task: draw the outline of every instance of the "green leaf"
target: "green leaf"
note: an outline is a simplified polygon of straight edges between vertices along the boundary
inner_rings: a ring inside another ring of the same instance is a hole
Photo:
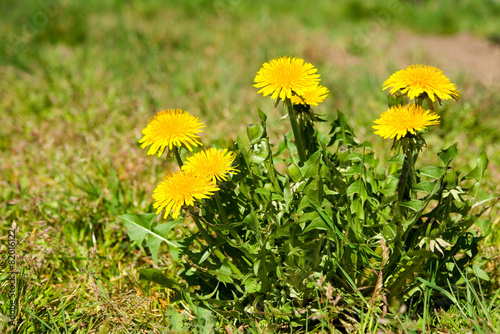
[[[329,134],[331,135],[331,139],[328,145],[329,146],[336,144],[339,146],[341,145],[350,146],[359,146],[354,133],[351,127],[349,126],[347,117],[341,112],[337,109],[337,119],[332,123],[331,130]]]
[[[250,143],[248,136],[242,136],[238,135],[236,141],[238,147],[243,148],[249,147]],[[243,150],[242,151],[243,153]]]
[[[259,223],[256,212],[252,209],[250,213],[243,219],[243,224],[248,225],[250,229],[256,233],[260,232],[259,231]]]
[[[312,230],[328,230],[329,227],[321,217],[317,217],[305,228],[303,232],[304,234]]]
[[[309,212],[302,214],[296,222],[296,223],[300,224],[304,222],[309,222],[319,217],[319,215],[317,211],[311,211],[313,212]]]
[[[265,123],[267,119],[267,117],[265,113],[261,110],[259,108],[258,113],[260,118],[263,123]]]
[[[343,175],[358,175],[362,173],[363,173],[363,165],[362,167],[361,163],[354,163],[345,171],[342,172]]]
[[[457,303],[457,301],[455,297],[449,292],[438,286],[430,282],[425,280],[420,277],[417,277],[417,281],[418,280],[429,287],[434,289],[440,292],[448,298],[454,303]]]
[[[245,289],[245,293],[249,294],[254,293],[260,291],[262,283],[258,280],[252,277],[248,277],[250,278],[244,280],[242,283],[243,284]]]
[[[306,170],[304,174],[304,178],[308,178],[317,176],[319,171],[322,151],[316,151],[307,161],[304,166],[303,169],[307,169]]]
[[[490,280],[489,276],[487,274],[484,270],[479,267],[479,265],[475,264],[473,266],[473,270],[477,277],[483,280],[488,281]]]
[[[333,222],[325,213],[321,207],[310,201],[309,202],[315,209],[319,214],[326,224],[333,230],[334,230],[337,235],[341,238],[345,237],[344,236],[343,233],[339,230],[337,226],[335,226]]]
[[[320,204],[322,199],[321,196],[321,192],[319,188],[319,186],[316,181],[314,181],[310,183],[303,189],[302,193],[304,194],[304,198],[315,203]]]
[[[349,186],[347,190],[347,195],[349,196],[354,194],[358,194],[364,202],[364,200],[368,197],[366,188],[362,179],[360,178],[359,178]]]
[[[421,209],[424,202],[420,200],[412,200],[410,201],[404,202],[400,202],[399,205],[405,207],[409,208],[415,211],[417,211]]]
[[[137,242],[140,247],[147,236],[148,236],[147,241],[148,247],[150,248],[152,257],[155,264],[158,264],[158,255],[159,247],[162,241],[173,247],[179,247],[178,243],[168,240],[167,235],[171,228],[181,222],[181,220],[173,221],[159,225],[154,228],[151,228],[153,223],[157,216],[156,214],[152,213],[142,214],[138,215],[134,214],[127,214],[119,216],[127,230],[128,235],[132,240]]]
[[[492,229],[491,221],[489,220],[483,219],[475,222],[475,225],[480,229],[481,237],[485,237],[489,235],[491,233]]]
[[[148,245],[152,254],[154,260],[155,264],[157,264],[157,255],[153,255],[154,254],[158,254],[160,246],[162,241],[164,241],[168,244],[170,249],[174,248],[178,248],[178,244],[175,241],[173,242],[168,241],[168,234],[172,228],[182,222],[182,220],[175,220],[177,221],[172,221],[162,224],[156,226],[151,230],[156,234],[150,234],[148,237]]]
[[[365,210],[363,209],[364,201],[363,202],[360,198],[356,198],[351,202],[350,209],[352,214],[356,216],[360,220],[364,220],[365,218]],[[359,230],[356,225],[355,223],[352,227],[353,231],[355,232],[356,236],[359,236]],[[358,220],[355,221],[358,222]]]
[[[412,188],[414,190],[424,192],[428,194],[430,194],[433,190],[435,186],[436,183],[434,182],[423,181],[419,183],[414,185]]]
[[[391,159],[384,163],[386,164],[393,163],[401,165],[403,165],[404,159],[404,153],[401,153],[397,155],[392,157]]]
[[[487,155],[485,151],[482,151],[479,158],[478,159],[478,163],[476,167],[469,173],[464,177],[465,180],[470,179],[474,179],[480,183],[483,177],[489,161]]]
[[[218,278],[218,280],[224,283],[233,283],[232,274],[231,268],[230,267],[228,263],[228,259],[226,258],[225,258],[222,263],[222,264],[218,269],[214,270],[210,270],[207,272]]]
[[[137,242],[141,246],[144,239],[147,234],[150,233],[151,227],[157,215],[153,213],[146,214],[142,214],[138,215],[134,214],[125,214],[118,217],[123,222],[124,226],[128,229],[129,236],[132,240]]]
[[[259,188],[255,189],[255,193],[262,195],[267,201],[271,200],[271,191],[263,187],[261,188]]]
[[[363,159],[363,155],[360,153],[354,152],[350,152],[350,153],[346,158],[347,161],[357,161],[361,162]]]
[[[439,179],[443,174],[446,170],[446,169],[442,167],[428,166],[427,166],[420,169],[419,172],[422,175],[431,177],[437,179]]]
[[[456,143],[449,147],[449,148],[442,150],[438,154],[442,162],[444,167],[447,167],[450,162],[458,156],[458,153],[457,148],[458,142],[456,142]]]
[[[429,250],[423,249],[419,249],[413,251],[407,252],[404,256],[404,258],[410,260],[410,263],[420,259],[430,258],[430,257],[434,256],[434,253]],[[421,264],[416,263],[417,267],[421,267]]]
[[[260,124],[252,124],[247,126],[247,134],[250,141],[250,144],[254,144],[258,141],[264,136],[265,132],[265,128]]]
[[[155,283],[168,288],[178,291],[180,287],[177,282],[163,275],[163,274],[160,270],[152,268],[147,268],[149,269],[144,269],[140,270],[140,273],[139,280],[143,280]]]

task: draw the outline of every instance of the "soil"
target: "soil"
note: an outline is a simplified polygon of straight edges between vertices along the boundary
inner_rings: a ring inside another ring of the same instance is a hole
[[[461,72],[465,75],[477,80],[487,87],[500,88],[500,45],[493,43],[481,38],[468,34],[461,34],[448,36],[426,35],[419,35],[409,32],[403,31],[397,33],[394,38],[394,42],[387,46],[388,52],[402,52],[393,49],[399,49],[402,44],[404,46],[403,50],[410,54],[422,54],[419,58],[428,58],[428,64],[442,69],[445,73],[454,72]]]
[[[352,71],[352,67],[367,66],[373,71],[383,77],[393,70],[405,68],[412,64],[423,64],[440,68],[447,77],[458,79],[462,74],[467,81],[481,84],[488,89],[500,90],[500,44],[469,34],[463,33],[455,35],[424,35],[402,30],[397,31],[377,30],[360,36],[353,32],[352,41],[340,41],[332,42],[326,35],[314,34],[310,37],[303,50],[307,59],[313,63],[319,58],[323,58],[328,54],[328,61],[339,71],[347,73]],[[361,48],[354,42],[363,41]],[[370,57],[362,57],[363,53]],[[364,52],[369,48],[370,52]],[[468,93],[463,91],[464,96]]]

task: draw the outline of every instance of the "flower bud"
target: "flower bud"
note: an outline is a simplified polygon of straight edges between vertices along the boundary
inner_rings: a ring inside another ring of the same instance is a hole
[[[453,189],[457,187],[457,175],[454,169],[450,168],[448,168],[445,175],[443,179],[443,184],[444,184],[446,189]]]
[[[252,153],[251,158],[252,162],[257,163],[262,163],[269,158],[270,150],[268,143],[265,139],[259,139],[255,144],[251,145]]]
[[[431,240],[432,239],[436,239],[441,236],[441,232],[442,233],[440,229],[438,228],[440,227],[434,227],[430,232],[429,236]]]
[[[297,182],[301,181],[303,176],[302,175],[300,170],[297,165],[293,164],[288,165],[287,169],[286,170],[287,175],[289,176],[292,181],[296,183]]]

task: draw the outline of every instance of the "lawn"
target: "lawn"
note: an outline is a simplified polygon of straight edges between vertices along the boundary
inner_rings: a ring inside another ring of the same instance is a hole
[[[158,265],[154,264],[151,254],[132,242],[118,216],[123,214],[153,212],[152,192],[165,173],[177,167],[147,154],[138,144],[149,118],[162,109],[179,108],[190,112],[207,124],[202,136],[205,146],[226,147],[238,136],[246,134],[247,125],[259,122],[258,108],[266,112],[269,137],[278,142],[289,129],[283,108],[276,108],[252,86],[254,77],[264,62],[282,55],[299,56],[316,67],[331,95],[314,110],[331,123],[339,110],[347,116],[360,141],[372,142],[375,153],[384,160],[390,157],[390,143],[373,133],[373,122],[387,106],[387,91],[382,91],[382,84],[393,72],[414,63],[438,67],[457,85],[462,97],[440,107],[441,124],[427,134],[428,147],[422,163],[437,161],[436,153],[458,141],[459,157],[452,163],[472,171],[482,150],[488,154],[489,164],[480,193],[497,194],[500,174],[500,20],[499,1],[354,1],[255,1],[232,0],[144,1],[93,0],[82,2],[68,0],[0,2],[0,121],[0,203],[1,239],[0,332],[33,333],[130,333],[237,332],[237,327],[207,313],[196,314],[172,290],[139,279],[141,269],[157,267],[174,278],[176,269],[164,244]],[[451,302],[436,290],[425,317],[421,306],[402,311],[397,321],[380,322],[379,330],[384,333],[451,333],[500,331],[500,303],[496,294],[500,286],[500,259],[499,206],[494,204],[483,216],[493,220],[493,230],[482,244],[473,264],[463,271],[470,274],[459,290],[466,294]],[[8,250],[16,252],[17,327],[8,326],[10,275]],[[358,317],[337,323],[338,327],[288,328],[287,332],[332,332],[359,331],[365,310],[360,307]],[[271,323],[256,323],[245,328],[249,332],[275,332]],[[14,226],[18,226],[15,247],[9,249],[8,235]]]

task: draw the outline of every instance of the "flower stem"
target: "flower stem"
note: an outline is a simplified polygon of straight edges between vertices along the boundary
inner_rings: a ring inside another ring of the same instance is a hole
[[[190,208],[189,210],[192,218],[194,221],[197,227],[203,238],[209,247],[212,247],[213,245],[213,241],[212,239],[206,230],[200,222],[198,218],[196,217],[196,213]]]
[[[303,138],[302,137],[292,103],[291,104],[291,99],[287,98],[286,97],[285,101],[288,111],[290,121],[294,135],[299,157],[301,164],[303,164],[306,160],[306,155]]]
[[[220,216],[222,220],[226,226],[229,226],[229,220],[226,213],[221,201],[218,193],[215,193],[214,197],[215,197]],[[242,244],[243,242],[240,237],[237,233],[233,228],[230,228],[229,230],[234,239],[239,243]]]
[[[433,102],[432,101],[429,97],[430,96],[426,96],[426,99],[428,103],[429,109],[430,110],[434,112],[435,111]]]
[[[276,172],[274,167],[275,165],[273,159],[273,155],[272,152],[269,156],[269,160],[267,162],[267,167],[266,165],[267,171],[267,175],[268,173],[275,189],[278,189],[279,187],[277,180]],[[268,137],[267,140],[267,145],[270,146],[269,139]]]
[[[405,151],[405,155],[401,172],[400,178],[398,184],[398,202],[400,202],[403,200],[408,180],[408,176],[410,172],[411,166],[410,168],[410,163],[408,160],[408,156],[406,152]]]
[[[404,198],[406,191],[407,186],[408,188],[408,195],[409,195],[407,199],[411,199],[411,189],[415,182],[415,176],[414,172],[415,168],[415,151],[418,155],[418,149],[413,141],[413,138],[403,138],[402,145],[404,155],[404,159],[401,174],[398,185],[398,201],[401,202]]]
[[[212,238],[208,233],[206,229],[203,226],[192,209],[190,208],[191,217],[192,217],[196,225],[202,236],[205,240],[206,241],[209,248],[213,248],[213,252],[216,256],[222,263],[226,260],[232,271],[236,274],[241,274],[241,271],[231,262],[229,258],[222,253],[220,249],[214,246]]]
[[[179,168],[181,168],[182,170],[183,162],[180,156],[178,147],[176,146],[175,145],[173,149],[176,160],[179,166]]]
[[[223,207],[219,196],[218,193],[215,193],[214,197],[215,197],[218,209],[223,222],[226,224],[229,224],[228,218]]]
[[[416,97],[415,98],[415,104],[420,106],[423,107],[422,105],[423,103],[424,97],[422,95],[422,94]]]

